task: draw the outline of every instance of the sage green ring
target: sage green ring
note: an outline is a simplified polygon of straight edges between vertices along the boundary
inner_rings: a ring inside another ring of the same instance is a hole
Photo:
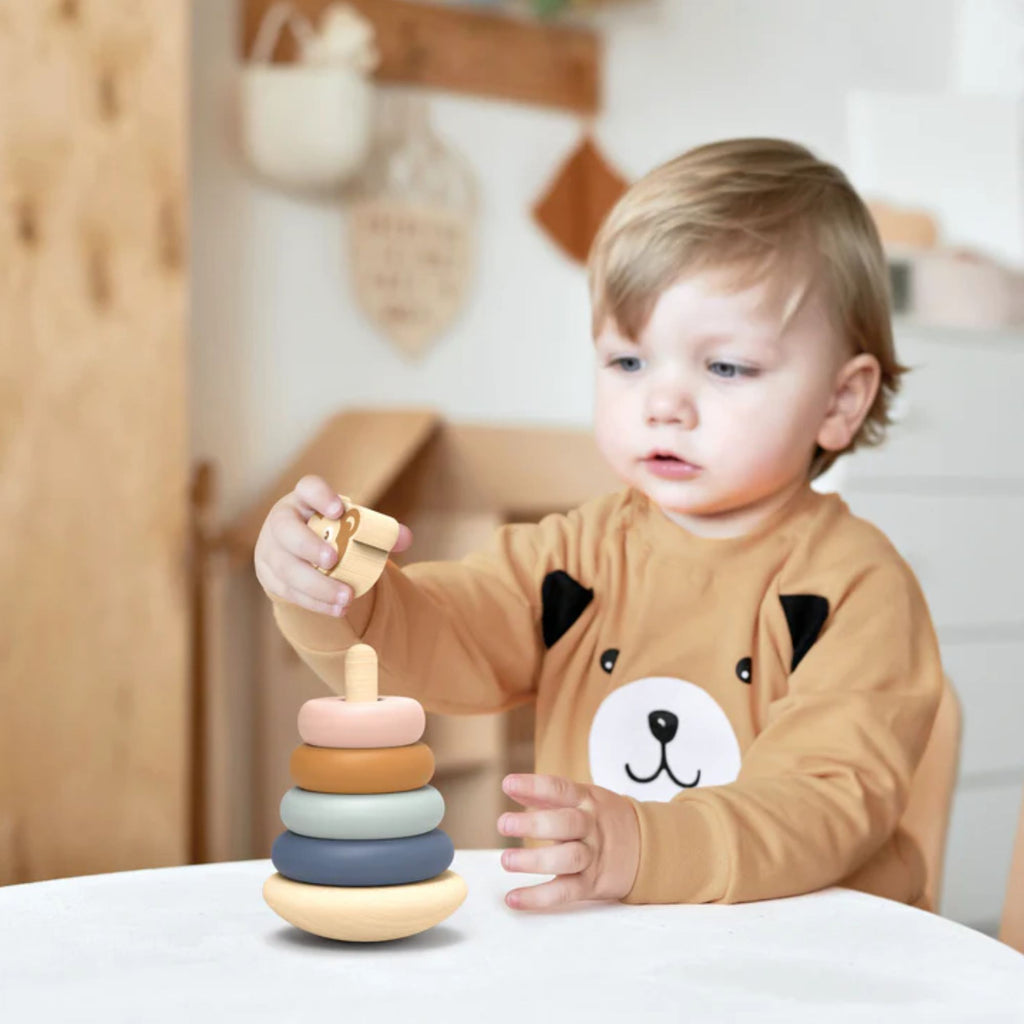
[[[443,818],[445,807],[442,795],[432,786],[426,785],[421,788],[395,793],[347,794],[321,793],[293,787],[284,794],[280,804],[280,819],[289,831],[312,838],[356,840],[402,838],[430,832],[437,827]]]

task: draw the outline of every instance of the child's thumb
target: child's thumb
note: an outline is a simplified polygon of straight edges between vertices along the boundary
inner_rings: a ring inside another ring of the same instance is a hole
[[[407,550],[411,545],[413,541],[413,536],[411,530],[403,524],[400,524],[398,537],[392,549],[393,552],[401,552]]]

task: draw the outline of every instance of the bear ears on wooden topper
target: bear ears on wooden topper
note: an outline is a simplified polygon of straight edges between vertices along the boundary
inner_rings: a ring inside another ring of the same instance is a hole
[[[248,60],[242,70],[240,88],[240,135],[247,162],[259,177],[276,186],[302,192],[334,192],[354,175],[366,160],[371,138],[373,87],[369,77],[379,61],[372,24],[347,3],[332,3],[325,9],[316,27],[289,1],[271,5],[262,20]],[[286,26],[296,42],[297,61],[284,63],[270,62]]]
[[[371,589],[381,576],[388,557],[398,538],[399,524],[394,518],[354,504],[348,497],[341,496],[345,511],[340,519],[330,519],[315,513],[308,521],[309,528],[338,552],[340,558],[332,570],[326,570],[318,566],[319,571],[351,586],[356,597],[361,596]]]

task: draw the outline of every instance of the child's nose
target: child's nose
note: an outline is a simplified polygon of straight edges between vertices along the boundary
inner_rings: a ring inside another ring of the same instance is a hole
[[[693,429],[697,423],[696,405],[686,389],[676,386],[655,389],[649,394],[646,406],[646,417],[648,425],[665,424],[681,425],[684,429]]]

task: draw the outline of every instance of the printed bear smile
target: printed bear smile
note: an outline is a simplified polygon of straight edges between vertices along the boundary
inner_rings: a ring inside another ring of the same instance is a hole
[[[650,676],[631,680],[611,690],[599,706],[592,721],[587,749],[593,784],[642,801],[665,802],[699,787],[723,785],[736,779],[741,762],[739,745],[726,713],[704,688],[678,677]],[[625,650],[618,657],[611,675],[622,673]],[[603,665],[595,666],[603,677],[608,670]]]
[[[701,773],[699,768],[695,778],[689,783],[679,780],[672,771],[668,764],[666,746],[662,744],[659,768],[651,775],[645,778],[635,774],[628,763],[624,764],[625,771],[631,780],[638,783],[649,783],[657,779],[664,771],[675,784],[682,788],[693,788],[699,784]]]

